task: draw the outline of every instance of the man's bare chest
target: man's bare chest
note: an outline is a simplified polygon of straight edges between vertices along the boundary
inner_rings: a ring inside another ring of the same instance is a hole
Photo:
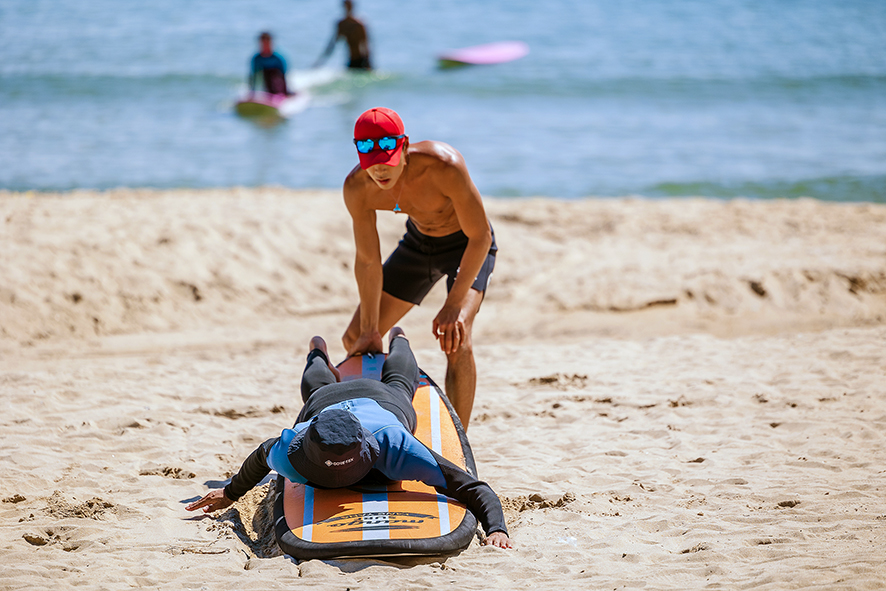
[[[383,195],[383,199],[378,200],[376,209],[388,210],[408,215],[422,233],[433,236],[448,235],[461,229],[452,201],[437,191],[406,187],[402,191],[395,187],[389,191],[390,195]]]

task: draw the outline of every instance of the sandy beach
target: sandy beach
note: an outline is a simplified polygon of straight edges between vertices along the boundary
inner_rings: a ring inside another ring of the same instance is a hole
[[[796,200],[484,199],[500,249],[492,282],[473,332],[480,380],[469,435],[480,475],[501,496],[515,550],[480,546],[479,537],[459,554],[435,557],[294,562],[275,547],[266,483],[221,514],[195,517],[183,507],[232,475],[256,445],[291,425],[302,405],[297,390],[309,337],[323,334],[336,360],[345,356],[339,340],[357,302],[350,221],[339,192],[268,189],[74,191],[64,194],[0,192],[0,444],[4,477],[0,482],[0,589],[278,589],[300,587],[360,590],[389,589],[886,589],[886,206]],[[431,337],[431,323],[445,295],[442,284],[402,322],[421,366],[441,383],[446,360]],[[404,216],[379,214],[383,254],[390,252],[403,232]]]

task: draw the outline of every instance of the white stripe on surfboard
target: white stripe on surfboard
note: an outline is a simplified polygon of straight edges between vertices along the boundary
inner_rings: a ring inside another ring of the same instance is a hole
[[[431,425],[431,445],[432,450],[441,455],[443,454],[442,445],[442,435],[441,414],[443,411],[443,403],[435,389],[429,388]],[[451,530],[449,515],[449,507],[446,496],[437,494],[437,502],[440,531],[440,535],[447,535]]]
[[[439,519],[440,531],[441,536],[449,534],[451,531],[449,512],[449,505],[447,499],[444,495],[437,494],[437,502]]]
[[[442,444],[441,411],[442,402],[434,389],[428,389],[430,399],[429,403],[430,409],[431,433],[431,449],[438,454],[443,455]]]
[[[305,524],[302,529],[302,539],[309,542],[312,541],[312,534],[314,506],[314,490],[311,486],[304,485],[304,508],[303,523]]]
[[[390,516],[385,519],[370,519],[368,524],[365,516],[373,514],[388,514],[388,508],[387,493],[363,493],[362,498],[364,519],[363,540],[371,540],[390,539],[390,529],[369,529],[364,526],[371,525],[382,525],[386,520],[389,525]]]

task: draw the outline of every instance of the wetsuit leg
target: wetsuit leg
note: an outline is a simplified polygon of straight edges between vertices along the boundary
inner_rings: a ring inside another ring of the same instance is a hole
[[[309,352],[307,359],[307,364],[301,382],[301,392],[303,400],[306,404],[312,394],[321,387],[337,382],[335,376],[329,368],[327,356],[319,349],[314,349]]]
[[[266,68],[263,72],[265,87],[266,91],[273,94],[288,94],[285,75],[280,69],[274,68]]]
[[[403,393],[410,404],[414,395],[419,375],[417,363],[406,338],[396,337],[391,344],[390,351],[382,367],[381,381],[392,388]]]

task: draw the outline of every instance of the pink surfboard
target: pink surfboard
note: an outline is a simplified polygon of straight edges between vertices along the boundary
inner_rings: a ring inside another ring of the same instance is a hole
[[[465,48],[446,52],[437,57],[441,68],[446,68],[470,65],[486,65],[503,63],[515,60],[523,57],[529,53],[529,49],[526,43],[518,41],[505,41],[480,45]]]

